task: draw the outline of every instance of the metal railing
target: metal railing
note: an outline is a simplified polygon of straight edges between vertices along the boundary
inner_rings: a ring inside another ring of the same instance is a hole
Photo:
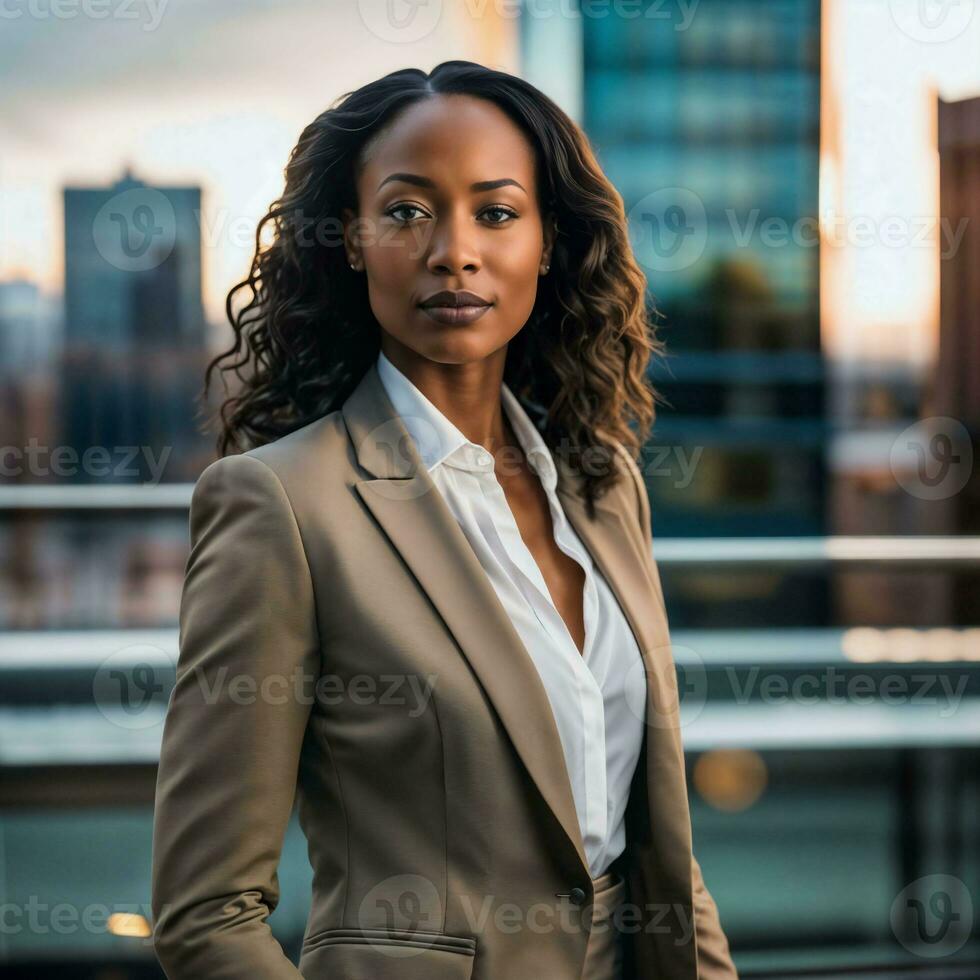
[[[893,536],[877,535],[835,535],[827,536],[671,538],[655,536],[652,545],[658,563],[675,566],[729,565],[806,568],[827,565],[867,565],[960,567],[980,565],[980,536],[928,535]],[[194,483],[174,483],[147,485],[72,485],[0,486],[0,511],[64,513],[101,511],[115,513],[167,511],[182,512],[189,509]]]
[[[977,744],[980,727],[980,699],[966,697],[953,717],[939,721],[933,712],[883,705],[788,705],[782,708],[711,700],[685,728],[685,747],[693,751],[732,744],[767,748],[886,747]],[[868,535],[805,537],[670,538],[654,536],[651,546],[659,566],[678,570],[738,568],[801,571],[863,567],[959,570],[980,566],[980,537],[941,535],[903,536]],[[125,740],[95,706],[79,701],[46,705],[0,704],[0,766],[87,761],[153,763],[158,750],[159,724],[128,734]],[[675,659],[681,668],[714,671],[745,669],[876,669],[857,649],[871,628],[670,630]],[[178,647],[177,629],[44,630],[0,633],[0,678],[36,686],[42,677],[81,678],[86,688],[109,656],[116,667],[131,669],[154,651],[163,664],[176,662]],[[0,518],[21,514],[60,516],[90,514],[187,513],[194,483],[153,485],[0,486]],[[980,669],[980,628],[879,631],[872,648],[889,648],[890,670],[917,663],[934,671]],[[897,656],[898,642],[919,644],[919,656]]]

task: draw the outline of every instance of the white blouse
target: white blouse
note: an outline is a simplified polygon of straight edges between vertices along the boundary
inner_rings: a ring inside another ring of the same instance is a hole
[[[642,745],[644,722],[628,705],[623,682],[640,657],[636,640],[608,584],[565,515],[556,492],[557,472],[550,450],[514,394],[502,384],[502,405],[532,470],[540,477],[548,498],[557,546],[584,569],[584,653],[580,653],[555,605],[537,564],[524,541],[494,471],[494,457],[485,448],[469,441],[381,351],[376,364],[387,394],[418,448],[419,454],[481,563],[539,673],[551,704],[562,745],[591,876],[599,877],[625,849],[624,818],[630,785]],[[646,676],[642,670],[634,670],[631,680]]]

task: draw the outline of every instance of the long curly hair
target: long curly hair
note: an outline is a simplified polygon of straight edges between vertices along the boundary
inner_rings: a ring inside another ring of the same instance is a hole
[[[219,456],[268,443],[340,407],[378,355],[382,330],[370,308],[365,277],[349,269],[342,243],[341,209],[357,210],[356,180],[365,147],[408,106],[437,95],[464,94],[494,102],[522,129],[537,152],[541,211],[553,213],[559,230],[552,250],[550,274],[541,279],[531,316],[508,346],[504,380],[525,405],[535,408],[544,440],[580,473],[589,510],[616,478],[613,466],[580,466],[578,459],[612,460],[617,441],[637,460],[651,429],[659,396],[648,381],[649,358],[663,349],[654,331],[652,300],[648,309],[646,280],[631,251],[623,199],[602,172],[584,133],[549,97],[521,78],[465,60],[443,61],[428,74],[416,68],[396,71],[343,95],[304,129],[286,165],[284,191],[258,223],[249,275],[230,290],[224,306],[234,332],[233,344],[207,364],[203,396],[206,403],[214,370],[221,370],[226,396],[217,413]],[[227,373],[237,379],[237,392],[228,395]],[[247,302],[235,304],[242,291]]]

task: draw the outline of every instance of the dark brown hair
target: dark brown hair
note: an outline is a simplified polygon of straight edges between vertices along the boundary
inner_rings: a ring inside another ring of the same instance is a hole
[[[518,77],[466,61],[444,61],[428,74],[418,69],[399,70],[344,95],[305,128],[287,162],[284,190],[258,224],[249,276],[230,290],[225,308],[235,334],[232,346],[209,362],[205,375],[205,401],[214,369],[232,373],[240,384],[220,405],[218,450],[221,455],[262,445],[340,407],[378,355],[381,328],[370,309],[365,278],[347,267],[340,215],[345,206],[357,210],[356,177],[365,147],[408,106],[436,95],[465,94],[497,104],[524,132],[537,152],[541,213],[552,212],[559,226],[549,273],[541,279],[531,317],[509,344],[504,380],[522,401],[537,406],[546,443],[571,461],[588,451],[587,459],[611,459],[617,440],[637,459],[652,425],[658,396],[646,379],[650,356],[663,352],[647,309],[645,277],[632,254],[622,198],[600,169],[583,131],[545,94]],[[616,478],[612,468],[572,464],[585,475],[584,491],[590,504]],[[235,297],[247,290],[247,302],[235,309]]]

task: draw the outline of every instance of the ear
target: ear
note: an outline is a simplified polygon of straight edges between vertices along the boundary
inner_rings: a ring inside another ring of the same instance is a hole
[[[553,212],[549,212],[544,216],[543,227],[543,245],[541,261],[541,267],[550,266],[556,237],[557,237],[557,221]]]
[[[354,230],[357,216],[351,208],[342,208],[341,213],[341,218],[343,229],[343,238],[347,264],[358,270],[362,265],[362,258],[359,246],[356,243]]]

